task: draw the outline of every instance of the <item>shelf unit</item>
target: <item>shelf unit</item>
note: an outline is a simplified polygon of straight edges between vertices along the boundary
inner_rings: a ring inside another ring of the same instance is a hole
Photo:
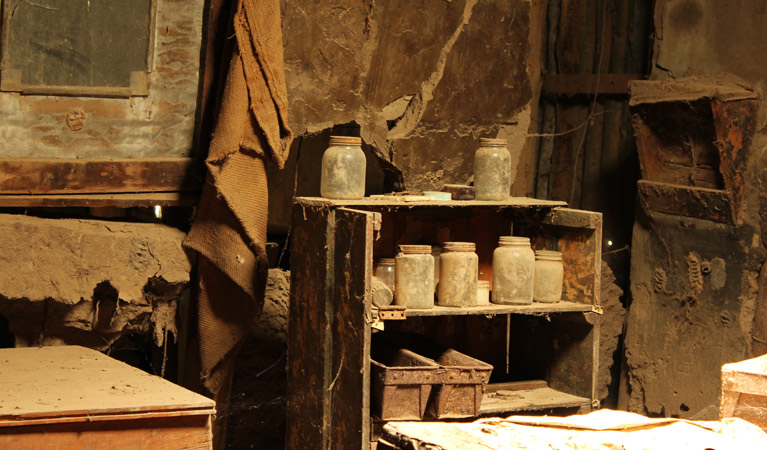
[[[384,320],[385,329],[420,332],[431,338],[495,366],[481,409],[482,416],[571,407],[585,412],[597,404],[596,385],[600,305],[599,300],[602,214],[568,209],[564,203],[515,197],[502,202],[426,200],[394,197],[342,201],[317,198],[297,198],[294,203],[291,251],[291,300],[289,318],[287,448],[368,449],[375,436],[371,429],[381,422],[370,416],[370,348],[373,325],[379,322],[377,311],[371,304],[370,287],[374,258],[393,257],[399,244],[437,244],[448,241],[473,241],[477,246],[480,279],[492,280],[492,253],[500,236],[512,234],[530,237],[535,249],[554,249],[562,252],[565,272],[562,301],[554,304],[494,305],[466,308],[406,309],[405,320]],[[539,385],[510,389],[503,387],[528,379],[545,380]]]

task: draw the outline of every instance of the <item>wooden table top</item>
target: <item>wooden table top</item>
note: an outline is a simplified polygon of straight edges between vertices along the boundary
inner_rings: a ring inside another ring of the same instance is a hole
[[[0,427],[18,425],[22,422],[43,423],[87,421],[113,419],[137,414],[143,417],[160,417],[174,415],[211,415],[215,413],[215,401],[109,357],[95,350],[77,346],[59,346],[55,347],[0,349]]]

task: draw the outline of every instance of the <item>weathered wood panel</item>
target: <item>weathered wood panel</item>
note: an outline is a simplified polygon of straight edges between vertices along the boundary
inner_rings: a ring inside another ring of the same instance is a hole
[[[50,159],[25,158],[5,159],[0,158],[0,193],[9,194],[51,194],[84,193],[153,192],[190,190],[200,188],[202,177],[199,173],[199,164],[191,158],[120,159],[116,160]]]
[[[209,416],[188,416],[157,419],[140,419],[127,417],[123,420],[45,425],[0,428],[0,448],[19,450],[37,450],[45,448],[55,448],[59,450],[77,450],[81,449],[98,450],[126,449],[139,450],[206,450],[212,448],[212,437]]]
[[[369,408],[369,367],[371,310],[369,296],[370,277],[372,266],[373,219],[370,213],[343,209],[333,210],[306,208],[297,203],[294,210],[295,227],[292,249],[301,248],[302,252],[293,252],[289,328],[288,389],[290,393],[287,415],[287,448],[365,448],[370,439]]]
[[[11,158],[26,157],[49,158],[118,158],[187,157],[193,154],[193,136],[197,103],[204,0],[180,2],[173,0],[155,0],[155,8],[152,55],[147,72],[148,93],[147,97],[115,98],[61,97],[46,95],[23,95],[16,92],[0,92],[0,155]]]

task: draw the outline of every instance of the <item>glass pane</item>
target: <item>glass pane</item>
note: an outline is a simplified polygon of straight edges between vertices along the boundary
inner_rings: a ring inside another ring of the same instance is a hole
[[[148,71],[152,0],[3,0],[3,77],[14,74],[21,79],[12,80],[26,86],[131,87],[131,72]]]

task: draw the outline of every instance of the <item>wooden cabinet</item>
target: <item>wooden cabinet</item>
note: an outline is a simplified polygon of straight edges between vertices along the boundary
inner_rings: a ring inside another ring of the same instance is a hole
[[[370,349],[373,326],[406,331],[417,331],[495,367],[481,408],[484,415],[563,408],[589,410],[597,403],[595,386],[597,363],[602,214],[564,208],[564,203],[515,197],[503,202],[419,200],[415,201],[381,198],[346,201],[299,197],[294,204],[291,250],[292,281],[289,320],[287,448],[368,449],[380,422],[370,415]],[[500,236],[512,234],[530,237],[534,248],[562,251],[565,274],[563,297],[560,303],[513,306],[494,305],[463,309],[439,307],[427,310],[407,310],[405,320],[386,320],[371,304],[370,289],[374,258],[393,257],[399,244],[438,244],[448,241],[469,241],[477,243],[480,279],[492,280],[492,254]],[[541,380],[529,384],[528,389],[511,391],[522,381]]]

